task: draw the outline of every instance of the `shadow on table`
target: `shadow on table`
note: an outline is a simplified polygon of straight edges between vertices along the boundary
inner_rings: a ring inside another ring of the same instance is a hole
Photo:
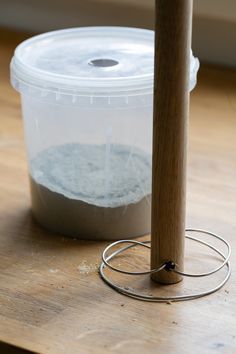
[[[36,352],[29,351],[12,345],[5,343],[1,341],[0,342],[0,353],[9,354],[36,354]]]

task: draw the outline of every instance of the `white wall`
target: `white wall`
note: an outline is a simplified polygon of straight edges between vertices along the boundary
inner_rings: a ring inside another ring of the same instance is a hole
[[[153,28],[154,18],[154,0],[0,0],[0,26],[4,26],[37,32],[41,32],[61,28],[78,26],[99,25],[111,25],[132,26],[148,28]],[[193,41],[192,45],[195,54],[199,56],[201,60],[213,63],[230,66],[236,66],[236,0],[194,0]]]

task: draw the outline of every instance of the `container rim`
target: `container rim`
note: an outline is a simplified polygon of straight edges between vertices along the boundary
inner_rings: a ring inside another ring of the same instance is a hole
[[[78,33],[84,35],[92,33],[95,39],[97,35],[100,38],[102,34],[120,38],[120,34],[127,35],[131,38],[145,41],[153,46],[153,54],[154,52],[154,39],[155,33],[151,30],[141,28],[113,26],[92,26],[90,27],[78,27],[56,30],[37,35],[25,40],[17,46],[10,64],[10,74],[12,86],[21,93],[29,92],[36,89],[49,92],[62,95],[81,95],[90,96],[95,94],[97,96],[127,96],[147,94],[152,94],[153,90],[154,71],[137,75],[121,77],[109,77],[95,78],[60,74],[37,68],[25,62],[21,57],[29,47],[43,40],[49,40],[52,38],[67,38],[68,35]],[[196,77],[199,66],[199,61],[193,55],[191,50],[190,57],[190,67],[189,88],[190,92],[196,85]]]

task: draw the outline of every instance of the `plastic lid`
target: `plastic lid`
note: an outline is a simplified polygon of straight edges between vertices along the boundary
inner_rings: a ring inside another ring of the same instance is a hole
[[[133,28],[115,27],[83,27],[50,32],[30,38],[22,43],[16,48],[11,65],[11,72],[12,84],[18,91],[22,92],[21,87],[26,86],[45,89],[62,94],[92,94],[102,95],[106,93],[126,95],[130,91],[151,91],[153,87],[154,59],[154,32],[149,30]],[[194,88],[196,81],[196,74],[198,67],[198,60],[191,56],[191,63],[190,89]]]

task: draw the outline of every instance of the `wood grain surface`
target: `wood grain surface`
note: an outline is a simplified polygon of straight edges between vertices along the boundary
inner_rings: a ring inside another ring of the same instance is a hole
[[[14,48],[25,36],[1,30],[0,37],[0,251],[0,341],[39,353],[67,354],[146,353],[186,354],[193,353],[236,353],[236,321],[235,317],[236,299],[235,254],[236,240],[235,236],[236,230],[236,72],[228,70],[204,66],[200,70],[198,85],[191,95],[190,112],[190,130],[187,187],[187,226],[206,228],[223,235],[233,246],[232,262],[233,274],[225,287],[213,295],[194,301],[179,303],[165,303],[161,304],[145,303],[122,296],[105,285],[98,276],[97,266],[100,261],[101,251],[107,243],[78,241],[47,232],[34,223],[31,217],[28,179],[19,96],[10,86],[8,66]],[[137,286],[148,292],[168,292],[198,290],[206,286],[212,286],[217,279],[213,277],[203,282],[195,279],[190,281],[185,279],[180,283],[166,287],[151,284],[149,278],[138,280],[127,277],[114,276],[114,280],[131,287]],[[186,270],[191,271],[206,269],[219,261],[215,257],[207,255],[203,249],[187,241],[186,246]],[[149,255],[147,251],[133,250],[132,261],[123,256],[119,261],[121,266],[125,265],[148,268]]]
[[[186,164],[189,109],[189,75],[192,22],[192,0],[156,0],[155,47],[154,105],[153,126],[152,203],[151,244],[151,268],[155,269],[164,263],[170,261],[177,265],[180,271],[184,271],[184,245],[186,197]],[[165,269],[151,275],[153,280],[161,283],[168,284],[177,283],[183,279],[178,273],[168,272]]]

